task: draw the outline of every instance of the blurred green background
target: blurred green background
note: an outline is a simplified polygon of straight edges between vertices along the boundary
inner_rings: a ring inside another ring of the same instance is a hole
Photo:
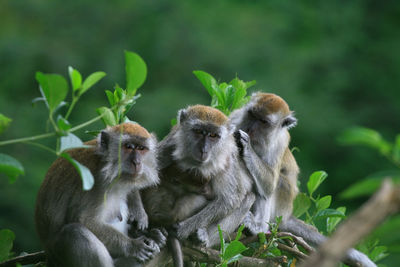
[[[1,0],[0,5],[0,112],[13,119],[11,126],[0,138],[2,140],[43,133],[46,129],[46,109],[42,102],[32,107],[31,100],[39,95],[38,86],[34,78],[35,72],[60,73],[66,77],[69,64],[78,70],[85,76],[100,69],[108,75],[81,99],[70,119],[75,125],[97,115],[95,109],[108,103],[103,90],[110,89],[117,83],[125,87],[124,50],[134,51],[141,55],[148,65],[148,79],[139,91],[142,95],[130,114],[130,118],[140,123],[161,138],[169,131],[170,121],[179,109],[191,104],[209,104],[211,99],[191,71],[199,69],[207,71],[222,81],[229,81],[237,75],[245,81],[257,80],[256,90],[276,93],[284,98],[296,113],[300,123],[292,131],[292,145],[300,148],[294,154],[301,169],[300,180],[304,182],[314,170],[325,170],[329,176],[319,193],[334,195],[334,207],[345,205],[355,210],[365,199],[348,202],[341,200],[335,195],[351,184],[376,171],[395,168],[368,148],[339,146],[335,138],[349,126],[360,125],[376,129],[391,141],[400,130],[400,2],[371,0],[339,1],[297,1],[275,0],[266,1],[210,0],[195,1],[191,0],[104,1],[78,0],[61,1],[37,0]],[[9,228],[16,233],[15,252],[40,250],[33,220],[35,198],[41,182],[54,157],[34,147],[19,144],[0,147],[0,151],[19,159],[25,167],[26,175],[19,178],[15,184],[9,184],[6,176],[0,176],[0,229]],[[382,244],[400,241],[398,230],[397,237],[382,237]],[[91,131],[104,127],[100,123],[90,126]],[[392,252],[391,260],[398,259],[399,252]],[[92,138],[82,132],[78,135],[85,140]],[[45,140],[45,144],[52,144],[53,140]]]

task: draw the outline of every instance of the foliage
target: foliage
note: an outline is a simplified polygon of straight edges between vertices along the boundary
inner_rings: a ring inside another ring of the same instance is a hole
[[[212,98],[211,102],[211,106],[216,108],[220,110],[228,116],[232,111],[241,107],[248,102],[250,97],[245,95],[247,95],[247,89],[255,85],[256,81],[245,82],[241,80],[237,77],[232,80],[228,83],[224,82],[218,84],[214,77],[206,72],[198,70],[193,72],[196,77],[197,77],[208,92]]]
[[[327,233],[331,233],[335,228],[335,227],[345,216],[344,212],[346,211],[346,207],[340,207],[336,209],[329,208],[331,204],[332,200],[332,195],[321,196],[319,195],[315,197],[313,195],[318,188],[325,180],[328,176],[326,172],[322,171],[317,171],[312,173],[307,183],[308,194],[306,193],[299,193],[294,202],[294,208],[293,213],[295,217],[303,218],[306,222],[315,226],[319,226],[320,231]]]
[[[82,83],[82,76],[78,70],[69,66],[68,70],[71,86],[70,90],[67,82],[64,77],[58,74],[46,74],[39,72],[36,73],[36,80],[38,81],[41,97],[36,98],[32,101],[35,103],[40,101],[44,102],[49,111],[48,116],[48,120],[53,127],[53,132],[37,136],[34,136],[0,142],[1,145],[23,142],[38,146],[59,156],[70,162],[78,172],[82,179],[84,190],[90,190],[94,184],[94,179],[92,174],[88,168],[71,157],[66,151],[75,148],[88,148],[73,132],[90,124],[101,118],[106,126],[112,126],[129,120],[127,114],[134,104],[138,96],[135,95],[137,90],[144,82],[146,78],[147,70],[146,65],[140,56],[125,50],[127,89],[123,89],[116,85],[113,93],[107,89],[106,94],[110,104],[111,108],[103,107],[96,109],[100,116],[74,127],[73,128],[68,119],[73,109],[81,96],[85,93],[103,78],[106,74],[102,71],[91,73]],[[8,155],[4,154],[0,154],[0,171],[8,176],[11,182],[15,180],[18,175],[24,174],[24,170],[22,165],[19,161]],[[36,142],[36,140],[56,136],[57,141],[55,150]],[[11,120],[0,113],[0,130],[5,129]],[[68,91],[71,91],[71,102],[69,104],[65,101]],[[69,107],[64,116],[60,113],[61,108],[68,105]]]
[[[113,126],[125,122],[130,121],[127,114],[136,102],[140,95],[136,95],[137,90],[145,81],[147,73],[147,66],[141,57],[135,53],[125,51],[126,77],[126,90],[122,89],[118,84],[115,85],[114,92],[107,90],[105,91],[111,108],[105,107],[101,107],[97,109],[98,114],[102,115],[102,120],[106,126]]]
[[[400,183],[400,133],[397,135],[394,142],[390,142],[384,139],[380,133],[372,129],[361,127],[354,127],[346,130],[338,137],[339,144],[348,145],[359,145],[369,147],[375,150],[396,166],[399,170],[386,170],[375,173],[349,187],[341,193],[341,197],[344,198],[349,199],[361,196],[370,195],[378,189],[383,179],[389,177],[393,179],[395,183]]]
[[[394,170],[383,170],[373,173],[362,180],[351,185],[339,194],[342,199],[353,199],[364,196],[368,196],[374,193],[381,185],[383,179],[390,178],[398,185],[400,182],[400,134],[397,134],[394,141],[392,142],[385,140],[380,133],[373,129],[362,127],[354,127],[344,131],[338,138],[339,142],[344,145],[359,145],[369,147],[376,151],[394,165],[398,168]],[[400,240],[400,236],[396,230],[399,225],[399,217],[395,217],[389,219],[372,234],[372,237],[367,240],[364,245],[361,244],[360,248],[369,255],[373,259],[379,260],[387,256],[387,250],[389,251],[398,252],[398,241]],[[392,236],[389,238],[388,247],[377,246],[378,240],[376,232],[381,236]]]
[[[4,260],[8,259],[9,256],[12,248],[15,237],[14,233],[10,230],[6,229],[2,229],[1,231],[0,229],[0,262],[4,261]]]
[[[220,253],[221,263],[216,266],[220,266],[225,267],[229,264],[237,261],[243,257],[242,253],[247,250],[246,246],[242,243],[239,240],[242,234],[243,228],[244,230],[244,225],[241,225],[238,230],[237,234],[234,240],[228,243],[226,243],[223,237],[223,232],[220,227],[220,225],[218,225],[218,230],[220,238]]]

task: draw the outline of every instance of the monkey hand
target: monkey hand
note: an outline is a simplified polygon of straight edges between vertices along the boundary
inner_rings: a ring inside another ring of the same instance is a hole
[[[159,247],[154,240],[148,238],[144,236],[142,236],[135,239],[131,239],[130,245],[129,246],[127,250],[127,256],[132,256],[136,258],[141,262],[144,262],[150,259],[156,254],[160,252],[160,248]]]
[[[174,232],[176,233],[176,237],[180,240],[184,240],[188,238],[188,237],[192,232],[190,228],[190,226],[189,228],[186,222],[184,221],[173,225]]]
[[[164,247],[165,244],[167,239],[168,233],[164,228],[154,228],[150,230],[149,231],[147,235],[147,236],[154,240],[159,247],[160,248]]]
[[[196,240],[199,245],[207,247],[209,246],[209,238],[207,230],[204,228],[199,228],[197,231],[195,236],[197,240]]]
[[[234,133],[234,137],[237,145],[238,146],[240,155],[244,156],[243,155],[244,151],[248,149],[249,145],[249,141],[250,139],[247,133],[241,130],[239,130]]]
[[[131,224],[133,224],[136,220],[136,226],[138,230],[144,230],[148,228],[148,217],[146,213],[144,212],[145,213],[137,214],[131,214],[128,221],[130,225]]]
[[[243,221],[243,223],[247,229],[251,232],[251,234],[255,235],[261,232],[265,232],[268,231],[269,226],[265,223],[264,225],[262,222],[257,222],[252,213],[252,212],[249,211],[246,215]]]

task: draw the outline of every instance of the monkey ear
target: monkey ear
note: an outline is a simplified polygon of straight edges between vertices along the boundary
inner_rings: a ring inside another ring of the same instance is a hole
[[[100,148],[104,151],[108,149],[109,144],[110,140],[110,136],[108,132],[104,131],[101,131],[100,136]]]
[[[178,123],[180,124],[184,122],[187,118],[187,114],[186,109],[182,109],[178,111],[177,120]]]
[[[295,127],[297,124],[297,119],[293,116],[295,115],[291,114],[285,118],[282,124],[282,127],[286,127],[288,129]]]

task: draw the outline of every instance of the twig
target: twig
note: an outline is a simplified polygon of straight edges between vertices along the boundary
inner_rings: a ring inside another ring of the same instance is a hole
[[[379,191],[372,196],[358,211],[339,227],[332,237],[323,243],[316,252],[312,254],[308,260],[299,266],[310,266],[331,267],[344,256],[347,250],[352,247],[375,228],[388,216],[399,211],[400,209],[400,186],[394,187],[391,181],[386,179],[383,183]]]
[[[21,265],[34,264],[38,263],[39,262],[44,261],[46,260],[46,256],[44,251],[39,251],[41,252],[37,252],[20,256],[14,258],[0,263],[0,267],[15,267],[17,263],[20,263]]]
[[[182,248],[185,260],[202,262],[206,263],[217,264],[221,262],[219,255],[219,251],[209,248],[200,248],[184,247]],[[274,257],[262,259],[249,257],[243,257],[237,261],[240,266],[248,267],[257,266],[266,266],[264,267],[273,266],[281,266],[282,263],[287,263],[286,257]]]

